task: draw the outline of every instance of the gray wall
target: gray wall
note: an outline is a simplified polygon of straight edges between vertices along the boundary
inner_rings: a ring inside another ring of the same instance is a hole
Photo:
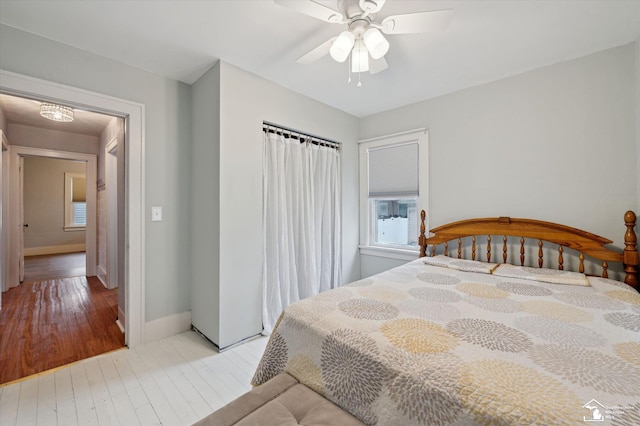
[[[190,170],[191,116],[190,89],[188,85],[172,80],[6,26],[0,25],[0,68],[14,72],[145,104],[144,184],[146,193],[145,206],[163,206],[164,220],[160,222],[150,222],[150,211],[145,212],[146,221],[145,237],[146,317],[147,321],[190,310],[189,283],[191,279],[189,256],[190,252],[188,227],[190,206]]]
[[[360,137],[364,139],[424,126],[429,128],[429,214],[431,227],[470,217],[500,216],[527,217],[567,224],[611,238],[618,247],[623,247],[624,224],[622,218],[625,210],[638,208],[638,144],[636,140],[636,95],[635,44],[629,44],[440,97],[364,118],[360,123]],[[362,270],[363,277],[377,271]]]
[[[86,173],[86,163],[82,162],[38,157],[24,157],[24,222],[30,226],[24,230],[24,249],[79,244],[85,244],[85,230],[64,231],[65,219],[65,172]]]
[[[218,291],[210,297],[211,305],[194,294],[192,318],[197,318],[200,309],[219,310],[212,314],[219,322],[218,336],[208,336],[220,346],[224,347],[261,331],[262,255],[262,169],[263,143],[261,127],[264,120],[276,123],[342,142],[342,159],[343,281],[348,282],[359,278],[359,260],[357,255],[358,235],[357,137],[358,125],[357,118],[286,89],[226,63],[220,62],[193,86],[194,105],[205,109],[206,113],[194,113],[194,198],[198,188],[205,189],[203,202],[216,213],[195,213],[192,224],[194,263],[194,292],[201,292],[195,286],[213,286],[206,291]],[[210,134],[219,126],[219,138]],[[219,195],[212,189],[211,185],[219,185]],[[219,109],[213,105],[219,96]],[[219,93],[214,88],[219,79]],[[219,261],[212,260],[219,253]],[[205,89],[208,94],[198,94]],[[219,239],[219,247],[214,246]]]

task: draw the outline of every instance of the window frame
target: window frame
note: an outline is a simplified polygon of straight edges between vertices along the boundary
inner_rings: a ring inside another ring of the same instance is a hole
[[[64,231],[82,231],[86,230],[86,225],[78,225],[73,222],[74,214],[74,208],[72,200],[72,191],[73,179],[77,178],[81,178],[85,179],[85,186],[86,184],[86,173],[68,172],[64,172],[65,179],[64,202],[65,218]]]
[[[419,246],[412,247],[407,245],[379,244],[373,242],[375,229],[373,205],[375,199],[413,199],[405,194],[388,194],[383,197],[369,197],[369,174],[368,153],[370,149],[378,149],[385,146],[402,145],[409,143],[418,143],[418,194],[416,198],[416,211],[419,231],[419,212],[423,209],[428,212],[428,178],[429,174],[428,165],[428,132],[427,128],[422,128],[405,132],[374,138],[359,141],[359,173],[360,229],[360,254],[371,255],[403,260],[414,260],[419,254]],[[428,230],[428,221],[426,225]]]

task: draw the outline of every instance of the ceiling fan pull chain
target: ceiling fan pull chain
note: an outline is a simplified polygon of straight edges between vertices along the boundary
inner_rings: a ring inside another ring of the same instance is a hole
[[[350,53],[349,56],[348,73],[348,83],[351,83],[351,76],[352,58],[352,53]]]

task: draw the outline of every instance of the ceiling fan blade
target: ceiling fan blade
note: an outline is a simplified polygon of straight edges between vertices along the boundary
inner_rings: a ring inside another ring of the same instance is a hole
[[[335,37],[328,40],[323,43],[297,59],[296,62],[302,64],[308,64],[317,60],[329,53],[330,48],[334,41],[335,41],[336,37]]]
[[[379,58],[381,59],[376,59],[370,58],[369,61],[369,73],[372,75],[376,74],[385,70],[388,68],[388,64],[384,57]]]
[[[310,0],[274,0],[275,3],[280,5],[297,11],[301,13],[329,23],[341,23],[345,17],[340,12]]]
[[[431,11],[389,16],[382,21],[381,26],[382,33],[390,34],[398,34],[419,33],[441,31],[446,29],[452,18],[453,10],[449,9],[450,10]]]

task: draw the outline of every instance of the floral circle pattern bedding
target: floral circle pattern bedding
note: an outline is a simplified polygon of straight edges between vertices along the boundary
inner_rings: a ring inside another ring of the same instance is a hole
[[[253,380],[257,386],[284,371],[370,425],[416,425],[583,424],[584,420],[600,416],[606,424],[637,426],[640,416],[640,293],[621,283],[604,279],[590,279],[588,288],[511,277],[503,277],[426,264],[419,259],[406,265],[299,302],[286,308],[271,337]]]

